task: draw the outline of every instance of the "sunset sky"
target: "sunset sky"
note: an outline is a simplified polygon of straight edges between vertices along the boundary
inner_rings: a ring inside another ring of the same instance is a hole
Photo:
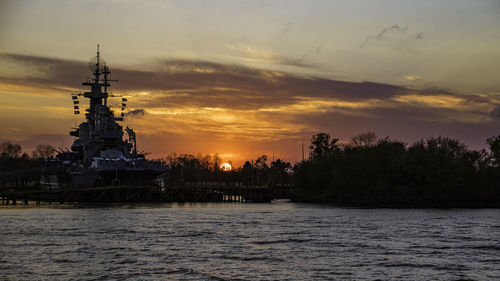
[[[117,83],[112,84],[111,92],[128,98],[129,109],[124,124],[136,130],[139,149],[152,152],[152,157],[161,157],[173,153],[219,153],[222,159],[240,165],[242,160],[256,158],[263,153],[294,162],[301,159],[301,140],[308,144],[312,134],[326,132],[344,141],[361,132],[374,131],[381,137],[388,136],[411,144],[416,140],[438,135],[458,138],[473,148],[483,148],[487,137],[500,134],[500,1],[234,1],[146,1],[124,0],[92,1],[27,1],[0,1],[0,142],[9,141],[20,143],[27,152],[37,144],[51,144],[57,147],[71,146],[69,130],[84,119],[73,115],[71,93],[87,90],[80,85],[90,74],[86,62],[95,55],[97,43]],[[118,110],[119,99],[110,101]]]

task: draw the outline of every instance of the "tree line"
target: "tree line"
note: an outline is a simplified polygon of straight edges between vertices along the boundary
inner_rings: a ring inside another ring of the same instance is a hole
[[[244,185],[295,185],[294,201],[330,203],[343,205],[362,206],[448,207],[446,206],[482,207],[487,206],[500,207],[500,135],[486,139],[487,149],[475,150],[470,149],[463,143],[455,139],[444,137],[434,137],[418,141],[410,145],[388,137],[378,138],[374,132],[368,132],[352,137],[348,143],[342,143],[325,132],[312,135],[308,158],[294,165],[280,159],[269,161],[267,155],[262,155],[253,160],[246,161],[242,167],[228,171],[223,171],[219,168],[222,162],[218,154],[173,154],[161,159],[171,167],[170,184],[177,184],[183,182],[219,182],[240,183]],[[5,142],[0,145],[0,171],[4,171],[39,167],[40,159],[55,157],[56,151],[51,145],[38,145],[30,155],[22,151],[21,145]]]
[[[171,169],[169,177],[170,184],[178,184],[182,182],[218,182],[237,183],[247,185],[276,185],[291,184],[292,179],[291,175],[292,167],[291,163],[278,159],[269,163],[267,156],[263,154],[254,160],[246,161],[242,167],[228,171],[221,171],[222,160],[218,154],[179,154],[173,153],[168,156],[160,160],[169,165]],[[39,166],[40,160],[53,158],[57,153],[56,149],[49,145],[37,145],[30,155],[22,150],[21,145],[9,142],[5,142],[0,145],[0,171],[5,171],[35,168]]]
[[[39,161],[42,159],[46,159],[54,157],[57,152],[53,146],[43,144],[37,145],[30,155],[26,152],[23,152],[21,144],[16,144],[8,141],[0,144],[0,171],[7,171],[23,169],[34,168],[39,166]]]
[[[171,168],[169,179],[170,183],[175,184],[182,182],[216,182],[239,183],[246,185],[275,185],[292,184],[292,179],[291,175],[292,167],[292,163],[278,159],[268,163],[268,159],[266,155],[260,155],[256,160],[247,161],[239,168],[228,171],[222,171],[220,168],[222,162],[218,154],[211,155],[209,154],[199,154],[195,155],[191,154],[178,154],[173,153],[162,160],[168,164]]]
[[[487,143],[489,150],[472,150],[458,140],[445,137],[434,137],[418,141],[411,145],[388,138],[378,138],[372,131],[352,137],[348,144],[340,144],[338,140],[325,133],[320,133],[312,136],[309,159],[296,164],[293,169],[293,181],[296,187],[295,201],[320,202],[362,206],[392,206],[419,207],[423,206],[436,207],[459,206],[469,207],[480,206],[500,206],[500,136],[488,138]]]

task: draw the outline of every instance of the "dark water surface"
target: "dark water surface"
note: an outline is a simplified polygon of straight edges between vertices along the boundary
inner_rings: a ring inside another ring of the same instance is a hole
[[[268,204],[182,204],[107,206],[80,208],[22,208],[0,208],[0,280],[239,280],[294,280],[357,279],[446,280],[500,280],[500,210],[451,210],[349,209],[282,202]]]

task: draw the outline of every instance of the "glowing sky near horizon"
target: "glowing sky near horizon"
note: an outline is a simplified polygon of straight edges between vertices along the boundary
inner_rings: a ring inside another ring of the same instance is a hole
[[[70,146],[71,138],[66,135],[75,122],[69,93],[82,90],[81,83],[89,74],[85,62],[93,56],[98,42],[114,77],[120,80],[111,90],[129,98],[130,114],[125,124],[136,128],[140,147],[158,157],[171,153],[219,153],[224,160],[238,164],[245,159],[254,159],[263,153],[293,161],[299,160],[301,139],[307,143],[313,133],[324,131],[344,140],[357,133],[372,130],[381,136],[390,136],[410,143],[421,138],[440,135],[459,138],[474,148],[482,147],[487,136],[499,134],[500,116],[500,28],[500,1],[160,1],[111,0],[107,1],[29,1],[1,1],[0,9],[0,141],[16,141],[28,150],[38,143],[48,143],[58,146]]]

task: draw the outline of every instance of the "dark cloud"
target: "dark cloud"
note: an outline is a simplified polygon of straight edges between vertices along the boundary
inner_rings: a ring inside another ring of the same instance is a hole
[[[348,100],[357,100],[369,98],[386,98],[410,91],[404,87],[370,82],[348,82],[315,77],[301,77],[288,74],[247,68],[239,66],[228,66],[209,63],[202,65],[197,62],[193,68],[212,69],[213,73],[200,73],[195,71],[185,72],[125,70],[118,69],[113,72],[122,81],[116,85],[119,90],[190,90],[190,95],[216,96],[223,95],[229,98],[238,97],[249,97],[254,100],[265,98],[269,100],[276,98],[289,98],[294,96],[313,97],[323,97],[340,98]],[[184,68],[193,64],[189,62],[182,62],[179,68]],[[175,67],[178,62],[165,62],[171,67]],[[234,88],[234,91],[218,90],[218,88]]]
[[[317,65],[310,63],[306,62],[306,58],[307,56],[305,53],[302,57],[295,59],[284,57],[280,57],[276,59],[275,60],[277,64],[279,64],[291,66],[302,67],[306,68],[311,67],[316,67]]]
[[[294,96],[342,98],[348,100],[356,100],[370,98],[386,98],[408,92],[406,88],[392,85],[366,82],[348,82],[315,77],[302,77],[289,74],[251,68],[235,65],[227,65],[203,61],[169,60],[157,61],[155,69],[146,70],[119,68],[115,68],[111,65],[112,78],[120,79],[120,83],[113,83],[111,89],[128,91],[141,90],[159,91],[172,90],[189,90],[189,95],[218,96],[225,96],[229,99],[247,97],[251,100],[258,101],[265,98],[267,103],[273,99],[283,100]],[[20,75],[16,77],[0,77],[4,81],[11,83],[40,87],[64,87],[75,88],[87,77],[91,74],[85,62],[4,53],[0,55],[0,60],[14,62],[27,68],[26,75]],[[296,61],[289,61],[288,64],[303,64],[304,56]],[[217,90],[222,88],[235,88],[233,92]]]
[[[383,38],[384,34],[395,31],[398,32],[404,32],[409,28],[406,26],[403,27],[396,24],[389,27],[385,28],[378,33],[375,37],[376,39],[380,39]]]
[[[74,81],[78,80],[82,80],[82,77],[86,77],[91,74],[88,67],[88,63],[80,61],[59,59],[57,58],[44,57],[0,52],[0,60],[13,63],[24,67],[29,71],[23,76],[19,76],[15,79],[21,79],[26,78],[41,84],[48,83],[66,86],[73,82],[72,86],[75,86]],[[12,75],[8,77],[2,77],[2,79],[12,77],[14,76]],[[38,72],[41,76],[35,76]]]
[[[143,109],[135,109],[137,110],[133,110],[125,113],[125,116],[129,116],[130,118],[130,116],[141,117],[145,115],[145,110]]]
[[[400,34],[404,34],[408,30],[408,26],[401,26],[397,24],[393,25],[385,28],[375,35],[368,35],[363,42],[358,48],[362,48],[372,41],[380,41],[386,38],[386,35],[393,33]],[[424,33],[422,32],[415,33],[417,34],[411,36],[412,40],[424,40]]]
[[[359,48],[363,48],[370,40],[379,40],[383,39],[385,34],[392,32],[406,32],[406,31],[408,27],[406,26],[403,27],[397,24],[395,24],[391,26],[383,29],[377,34],[373,36],[371,35],[367,36],[365,40],[359,47]]]
[[[491,103],[491,100],[487,98],[482,96],[476,95],[471,94],[471,95],[464,96],[467,103],[487,103],[485,104]]]
[[[435,89],[417,90],[395,85],[370,82],[351,82],[315,77],[298,76],[286,73],[204,61],[174,60],[159,60],[147,69],[130,69],[110,66],[113,78],[119,79],[120,83],[113,83],[111,89],[124,93],[138,91],[148,91],[152,94],[147,97],[131,98],[130,104],[140,108],[157,107],[167,108],[195,106],[200,107],[217,107],[244,110],[285,106],[298,103],[302,98],[335,99],[347,102],[362,102],[368,100],[390,101],[394,97],[407,95],[434,96],[438,95],[457,96],[472,104],[489,103],[489,99],[476,95],[459,95],[445,89]],[[0,53],[0,60],[20,65],[26,68],[25,75],[20,74],[16,77],[0,77],[5,82],[36,87],[51,87],[55,89],[78,88],[84,78],[90,75],[86,62],[6,53]],[[396,25],[379,32],[380,37],[392,29],[401,30],[405,28]],[[132,111],[130,116],[141,116],[145,110]],[[413,105],[399,103],[398,107],[409,107]],[[411,116],[417,116],[415,112]]]
[[[228,65],[205,61],[179,60],[158,60],[148,69],[130,69],[119,67],[115,68],[111,65],[112,78],[119,79],[119,83],[112,83],[111,91],[150,91],[155,98],[152,102],[141,106],[203,105],[217,107],[229,107],[239,109],[248,109],[290,104],[296,102],[297,97],[316,98],[331,98],[354,102],[372,99],[385,100],[406,94],[459,96],[469,103],[489,103],[490,99],[477,95],[458,95],[449,90],[436,88],[417,90],[395,85],[370,82],[349,82],[310,76],[306,77],[267,70],[250,68],[237,65]],[[86,62],[8,53],[0,53],[0,60],[25,67],[22,74],[0,77],[3,82],[40,88],[65,91],[69,88],[78,89],[84,79],[91,75]],[[391,29],[404,29],[396,25],[379,32],[383,35]]]

